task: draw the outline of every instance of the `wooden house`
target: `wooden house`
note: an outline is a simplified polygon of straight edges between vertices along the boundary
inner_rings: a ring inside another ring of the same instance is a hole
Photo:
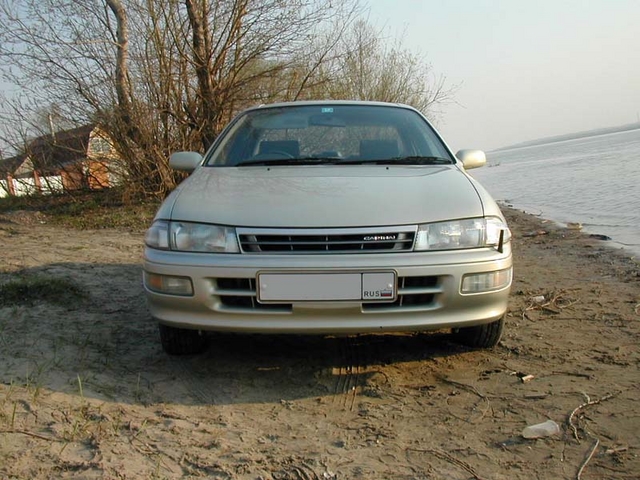
[[[23,153],[0,162],[0,196],[39,193],[45,194],[60,191],[70,191],[82,189],[100,189],[113,186],[122,181],[121,171],[118,167],[119,158],[108,136],[97,125],[86,125],[80,127],[38,137],[28,143]]]

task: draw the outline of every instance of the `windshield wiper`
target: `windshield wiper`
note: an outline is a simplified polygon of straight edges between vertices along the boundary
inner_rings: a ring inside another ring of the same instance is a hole
[[[313,165],[336,164],[341,163],[340,159],[329,157],[306,157],[302,158],[270,159],[272,160],[264,159],[246,160],[234,165],[237,166],[275,166],[298,165],[298,166],[305,165]]]
[[[339,163],[344,164],[355,165],[362,164],[389,165],[431,165],[452,164],[452,161],[446,158],[430,156],[406,156],[404,157],[395,157],[386,159],[370,160],[353,160],[341,162]]]
[[[407,156],[403,157],[396,157],[385,159],[361,160],[344,160],[334,157],[314,157],[292,158],[270,159],[248,159],[237,164],[234,166],[283,166],[294,165],[298,166],[309,165],[361,165],[365,164],[382,165],[430,165],[453,164],[451,160],[442,157],[422,156]]]

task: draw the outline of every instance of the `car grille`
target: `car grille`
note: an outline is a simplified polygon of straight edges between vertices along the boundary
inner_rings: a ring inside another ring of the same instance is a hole
[[[419,277],[398,277],[398,296],[394,302],[362,302],[362,313],[378,313],[402,311],[424,311],[438,308],[437,295],[443,292],[439,276],[423,276]],[[293,305],[288,303],[278,304],[266,304],[257,302],[256,287],[256,281],[252,278],[217,278],[215,282],[214,294],[218,297],[219,303],[215,310],[231,313],[289,314],[293,312]]]
[[[272,229],[260,230],[238,229],[240,245],[244,253],[259,254],[330,254],[353,253],[391,253],[412,251],[416,227],[396,227],[377,229],[333,229],[329,230],[315,229]]]
[[[217,286],[215,292],[219,299],[220,305],[219,309],[227,312],[252,310],[250,311],[260,311],[276,313],[291,313],[292,309],[291,304],[265,304],[257,302],[257,292],[255,279],[239,278],[219,278],[216,282]]]

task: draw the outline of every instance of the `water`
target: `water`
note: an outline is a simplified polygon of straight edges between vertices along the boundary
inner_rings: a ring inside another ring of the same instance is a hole
[[[640,130],[627,131],[548,144],[487,153],[487,167],[470,171],[496,199],[501,200],[523,210],[563,224],[574,222],[582,223],[586,232],[610,236],[615,241],[614,245],[623,247],[635,256],[640,255]]]

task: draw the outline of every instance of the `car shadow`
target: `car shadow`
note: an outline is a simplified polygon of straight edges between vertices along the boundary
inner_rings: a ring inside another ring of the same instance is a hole
[[[352,390],[376,397],[390,380],[383,370],[389,366],[470,353],[468,349],[450,342],[448,336],[442,333],[349,336],[247,335],[214,333],[209,335],[209,348],[202,354],[190,356],[169,356],[161,349],[157,325],[147,312],[141,280],[141,266],[134,264],[58,263],[19,271],[0,273],[0,286],[30,278],[49,279],[54,283],[61,279],[80,288],[81,293],[74,296],[65,295],[62,303],[34,291],[27,291],[20,300],[9,302],[0,298],[0,342],[5,353],[0,360],[0,383],[33,386],[102,400],[135,404],[173,403],[195,405],[279,402],[297,399],[346,394]]]

